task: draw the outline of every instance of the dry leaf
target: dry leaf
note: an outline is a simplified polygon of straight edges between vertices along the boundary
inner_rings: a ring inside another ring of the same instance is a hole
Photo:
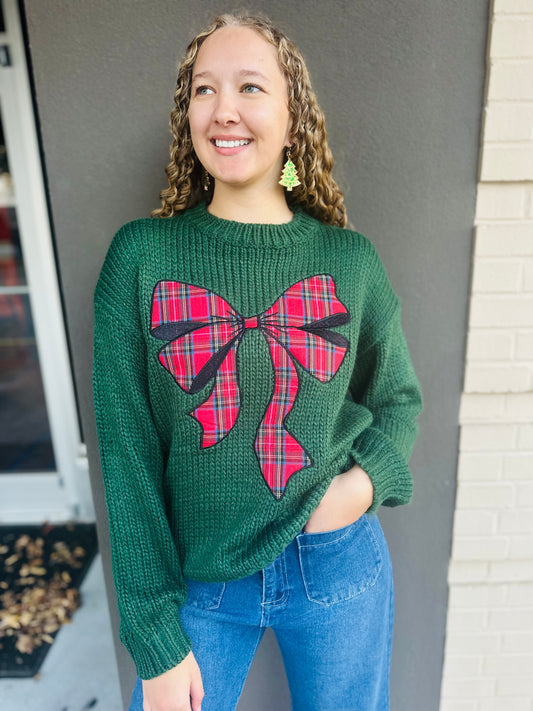
[[[67,571],[55,571],[50,581],[42,578],[50,571],[43,564],[44,538],[32,539],[28,534],[21,534],[12,546],[16,552],[3,561],[5,570],[19,563],[18,578],[13,582],[22,589],[11,589],[3,580],[0,584],[0,589],[6,591],[0,594],[0,637],[16,637],[16,649],[21,653],[30,654],[44,642],[53,644],[53,635],[64,624],[70,623],[72,614],[80,606],[80,595],[78,589],[68,586],[73,580]],[[62,540],[54,543],[49,563],[52,567],[56,563],[64,563],[77,568],[81,565],[77,559],[87,553],[80,545],[72,551]],[[9,553],[9,547],[2,545],[0,549],[2,555]]]
[[[35,642],[33,638],[28,634],[22,634],[18,636],[17,641],[15,645],[18,651],[29,654],[33,652],[35,646]]]
[[[47,571],[44,567],[32,566],[30,568],[30,572],[34,575],[45,575]]]

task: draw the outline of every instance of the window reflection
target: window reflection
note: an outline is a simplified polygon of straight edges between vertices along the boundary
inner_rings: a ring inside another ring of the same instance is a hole
[[[56,467],[54,458],[37,350],[30,308],[29,298],[27,294],[0,294],[0,473],[43,471],[55,471]]]
[[[0,204],[7,204],[13,197],[13,193],[12,182],[7,157],[7,153],[4,136],[2,122],[0,119]]]
[[[18,224],[8,160],[1,120],[0,121],[0,473],[56,471],[56,466],[52,444],[31,310],[29,293],[20,242]]]
[[[0,208],[0,286],[7,286],[26,285],[26,279],[23,262],[18,229],[16,219],[16,213],[14,208]]]

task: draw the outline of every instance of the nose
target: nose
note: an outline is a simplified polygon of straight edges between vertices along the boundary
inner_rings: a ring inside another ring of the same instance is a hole
[[[230,123],[237,123],[240,119],[239,113],[235,99],[229,92],[220,91],[218,95],[214,113],[214,120],[221,125],[226,125]]]

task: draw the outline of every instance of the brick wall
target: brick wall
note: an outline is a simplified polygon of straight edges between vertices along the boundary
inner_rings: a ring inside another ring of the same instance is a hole
[[[448,576],[450,591],[440,711],[533,711],[533,0],[494,0],[492,12],[487,63],[488,70],[481,151],[481,161],[475,220],[475,242],[464,387],[460,413],[461,436],[452,553]]]

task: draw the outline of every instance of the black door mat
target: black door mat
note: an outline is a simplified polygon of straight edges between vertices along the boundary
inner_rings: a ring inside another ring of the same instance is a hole
[[[95,524],[67,523],[59,524],[0,526],[0,677],[32,677],[37,673],[61,626],[71,621],[72,614],[81,604],[79,588],[98,550]]]

